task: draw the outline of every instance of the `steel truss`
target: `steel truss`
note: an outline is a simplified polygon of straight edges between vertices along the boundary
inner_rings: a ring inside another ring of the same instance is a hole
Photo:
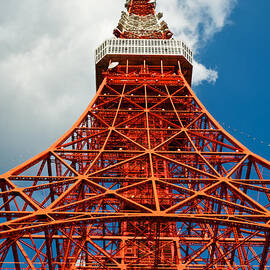
[[[153,59],[140,55],[132,56],[125,62],[122,54],[120,65],[103,73],[104,79],[91,103],[72,128],[47,150],[23,164],[0,176],[0,269],[32,270],[83,269],[134,270],[151,269],[184,270],[220,269],[241,270],[259,270],[270,269],[270,163],[247,149],[224,130],[199,101],[185,78],[191,79],[191,67],[184,66],[183,57],[170,58],[171,67],[161,60],[155,67]],[[122,38],[159,39],[169,39],[172,35],[165,22],[161,22],[155,30],[141,33],[138,37],[136,27],[130,31],[125,31],[123,24],[127,25],[130,21],[124,16],[128,20],[121,23],[115,31],[115,35]],[[125,4],[135,27],[134,17],[147,24],[146,16],[153,20],[155,15],[155,2],[148,0],[130,0]]]
[[[1,176],[0,269],[7,269],[195,269],[256,269],[261,270],[269,268],[270,196],[269,162],[254,154],[227,133],[209,113],[198,99],[185,79],[179,62],[178,68],[167,66],[151,66],[145,62],[137,66],[123,65],[104,73],[104,80],[89,106],[72,128],[47,150],[23,164]]]

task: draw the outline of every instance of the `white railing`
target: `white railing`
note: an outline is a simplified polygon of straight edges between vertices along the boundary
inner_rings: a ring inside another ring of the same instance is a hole
[[[104,57],[109,54],[122,55],[161,55],[180,56],[184,56],[192,65],[193,58],[193,54],[192,52],[183,41],[171,40],[147,39],[120,39],[114,38],[106,40],[96,49],[95,54],[95,58],[96,64]]]

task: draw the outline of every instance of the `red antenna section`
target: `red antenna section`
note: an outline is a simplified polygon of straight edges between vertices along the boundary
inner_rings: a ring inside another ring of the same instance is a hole
[[[135,39],[168,39],[172,38],[173,34],[169,29],[167,23],[159,20],[163,17],[162,13],[155,14],[156,1],[150,0],[128,0],[126,3],[126,7],[129,13],[123,12],[121,18],[117,27],[114,31],[114,35],[118,38]]]
[[[130,14],[134,14],[140,16],[144,16],[152,14],[153,16],[155,13],[156,1],[146,0],[128,0],[126,3],[126,7],[129,13]]]

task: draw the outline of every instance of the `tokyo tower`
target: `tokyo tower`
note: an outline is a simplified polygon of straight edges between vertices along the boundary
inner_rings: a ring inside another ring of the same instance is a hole
[[[191,270],[224,269],[237,270],[259,270],[270,269],[270,162],[251,152],[223,129],[202,104],[191,88],[193,53],[183,41],[175,40],[161,14],[155,12],[155,0],[126,0],[126,9],[114,31],[115,37],[105,41],[95,50],[97,93],[77,122],[58,140],[44,152],[0,176],[0,269],[31,270],[89,269],[98,270],[142,270],[146,269]]]

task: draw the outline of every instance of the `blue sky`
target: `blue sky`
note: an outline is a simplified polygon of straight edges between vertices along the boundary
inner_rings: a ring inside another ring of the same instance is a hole
[[[93,51],[105,38],[110,38],[120,16],[120,12],[123,8],[124,0],[77,1],[71,0],[23,0],[10,0],[0,4],[0,122],[1,126],[0,155],[0,172],[6,171],[45,149],[67,130],[85,109],[95,93]],[[195,84],[193,88],[212,115],[233,135],[254,152],[270,160],[270,130],[268,116],[270,114],[268,77],[269,49],[269,16],[270,2],[265,0],[254,1],[248,0],[159,0],[159,8],[163,13],[176,38],[183,38],[196,51]],[[250,138],[244,134],[250,134]]]
[[[214,117],[221,123],[225,123],[224,128],[228,131],[254,152],[270,160],[270,86],[268,82],[269,76],[269,70],[270,54],[269,50],[270,42],[270,31],[269,33],[270,21],[269,13],[270,7],[270,2],[265,0],[255,1],[249,0],[240,1],[234,9],[230,17],[231,22],[208,43],[206,47],[200,50],[199,58],[201,62],[208,66],[217,68],[219,76],[215,84],[210,84],[204,83],[196,87],[198,95],[201,100]],[[252,138],[247,137],[248,133]]]

